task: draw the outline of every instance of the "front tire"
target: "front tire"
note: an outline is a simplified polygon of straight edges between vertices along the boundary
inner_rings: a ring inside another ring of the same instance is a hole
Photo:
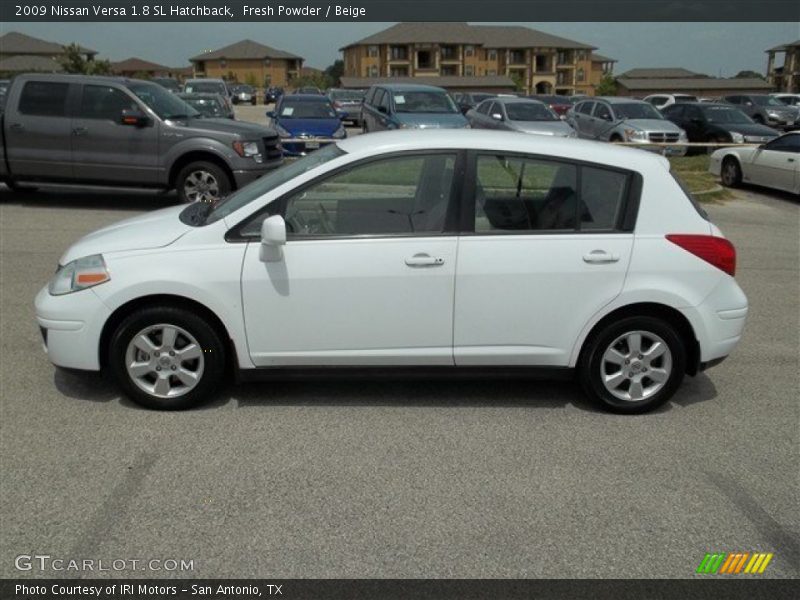
[[[215,329],[194,313],[174,307],[150,307],[136,311],[123,320],[114,333],[109,349],[109,365],[116,380],[126,395],[144,407],[161,410],[180,410],[197,406],[210,398],[222,380],[225,363],[225,347]]]
[[[651,411],[669,400],[678,388],[684,376],[686,367],[686,351],[683,341],[674,327],[664,320],[653,317],[627,317],[606,326],[599,331],[587,342],[579,366],[579,379],[584,390],[591,399],[608,411],[624,414],[637,414]]]
[[[723,161],[721,169],[721,182],[727,187],[737,187],[741,185],[742,179],[742,172],[739,163],[735,158],[728,156]]]
[[[228,174],[220,167],[214,163],[203,161],[199,161],[188,164],[179,172],[176,182],[176,187],[179,199],[182,203],[188,203],[196,201],[214,203],[229,194],[232,188],[232,183]]]

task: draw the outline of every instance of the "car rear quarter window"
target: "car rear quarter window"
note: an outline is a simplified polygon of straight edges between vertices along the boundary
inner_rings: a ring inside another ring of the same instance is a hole
[[[629,176],[622,172],[583,166],[581,170],[581,177],[580,198],[582,206],[580,212],[580,230],[613,230],[618,222],[620,213],[624,204],[628,189]]]
[[[24,85],[20,98],[18,109],[20,113],[27,115],[58,117],[66,116],[66,109],[69,83],[27,81]]]

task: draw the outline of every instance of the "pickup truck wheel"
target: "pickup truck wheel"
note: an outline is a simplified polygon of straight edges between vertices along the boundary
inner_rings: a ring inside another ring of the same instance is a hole
[[[180,201],[186,203],[197,201],[213,203],[229,194],[232,187],[230,179],[223,169],[213,163],[201,161],[192,163],[183,168],[178,175],[176,186]]]
[[[217,332],[200,317],[192,312],[172,307],[148,307],[132,313],[117,328],[110,343],[109,365],[119,385],[128,396],[140,405],[157,410],[179,410],[193,407],[205,401],[213,394],[223,377],[225,361],[225,348]]]
[[[625,318],[610,324],[601,330],[588,341],[579,365],[579,379],[587,395],[605,409],[616,413],[635,414],[649,411],[665,403],[675,393],[683,378],[686,366],[687,354],[681,337],[672,325],[661,319],[647,316]]]

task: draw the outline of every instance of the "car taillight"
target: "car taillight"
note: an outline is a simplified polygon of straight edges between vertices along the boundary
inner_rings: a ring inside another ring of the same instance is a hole
[[[336,100],[333,104],[335,108],[341,108],[342,105],[341,102],[337,101]]]
[[[735,276],[736,264],[736,252],[734,246],[727,239],[709,235],[683,234],[667,234],[666,239],[732,276]]]

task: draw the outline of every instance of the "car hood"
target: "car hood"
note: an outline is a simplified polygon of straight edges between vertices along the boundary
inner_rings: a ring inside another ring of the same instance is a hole
[[[468,122],[462,114],[458,113],[445,114],[433,113],[396,113],[395,116],[398,122],[409,127],[422,129],[449,128],[459,128],[466,127]]]
[[[95,231],[85,236],[72,245],[60,259],[59,264],[64,265],[73,260],[86,256],[101,253],[159,248],[171,244],[193,228],[181,222],[179,218],[180,213],[187,205],[178,205],[126,219]]]
[[[315,136],[331,136],[341,125],[341,120],[337,118],[332,118],[328,119],[282,119],[277,123],[293,136],[300,136],[304,135]]]
[[[277,135],[274,130],[268,127],[251,123],[222,118],[204,118],[200,119],[190,119],[185,121],[186,127],[198,132],[206,131],[218,133],[226,133],[240,136],[243,139],[257,139],[265,137],[271,137]]]
[[[711,125],[728,132],[736,132],[748,136],[778,136],[780,132],[764,125],[746,123],[742,124],[732,123],[712,123]]]
[[[574,133],[574,129],[564,121],[511,121],[507,123],[514,130],[527,133],[543,135],[562,136],[566,137]]]
[[[618,123],[619,125],[642,130],[645,131],[655,131],[678,132],[682,131],[680,127],[667,120],[655,119],[627,119]]]

